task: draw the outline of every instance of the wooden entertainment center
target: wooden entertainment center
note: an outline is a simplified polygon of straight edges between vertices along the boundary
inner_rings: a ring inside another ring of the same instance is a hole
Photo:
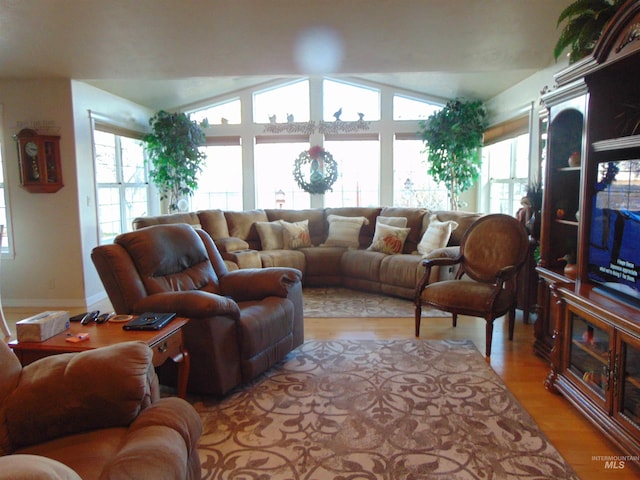
[[[640,305],[601,292],[593,279],[593,266],[589,271],[590,252],[602,239],[591,238],[591,225],[597,203],[595,195],[608,183],[608,175],[615,176],[620,161],[631,161],[635,173],[640,162],[640,0],[627,3],[608,24],[592,56],[576,63],[556,75],[557,88],[543,96],[549,119],[540,246],[538,312],[534,348],[537,354],[550,361],[552,368],[545,382],[547,389],[564,395],[627,455],[640,455]],[[628,279],[637,279],[640,265],[619,259]],[[628,191],[640,199],[640,178],[629,172]],[[633,202],[624,207],[637,213],[640,207]],[[607,225],[602,232],[613,231],[614,225]],[[567,259],[571,265],[575,257],[575,265],[565,269]],[[640,241],[633,248],[640,251]],[[616,252],[611,258],[620,258]]]

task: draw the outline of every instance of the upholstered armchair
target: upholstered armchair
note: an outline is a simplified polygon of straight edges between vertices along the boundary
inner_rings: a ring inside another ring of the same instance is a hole
[[[422,306],[427,305],[452,314],[453,327],[457,326],[457,315],[461,314],[484,318],[486,322],[486,356],[490,356],[494,321],[497,318],[508,313],[509,331],[509,339],[513,340],[517,294],[517,274],[527,258],[529,247],[528,234],[520,222],[513,217],[502,214],[484,215],[472,224],[461,239],[459,254],[453,258],[438,258],[422,261],[426,271],[417,286],[414,300],[415,306],[415,336],[418,337],[420,333]],[[431,269],[435,266],[453,266],[457,268],[457,272],[453,280],[430,282]]]
[[[170,224],[146,227],[117,236],[113,244],[95,247],[92,258],[114,309],[118,314],[139,314],[145,312],[174,312],[191,320],[183,327],[185,345],[191,357],[188,392],[221,396],[236,386],[253,378],[268,369],[304,341],[301,272],[291,268],[244,269],[229,272],[211,236],[204,231],[185,224]],[[175,374],[172,363],[159,368],[161,383],[173,382]]]
[[[0,477],[11,479],[137,479],[200,479],[201,471],[197,447],[202,430],[202,423],[195,409],[187,402],[176,397],[160,398],[158,382],[152,363],[152,352],[143,342],[127,342],[89,351],[49,356],[23,367],[5,342],[0,343]]]

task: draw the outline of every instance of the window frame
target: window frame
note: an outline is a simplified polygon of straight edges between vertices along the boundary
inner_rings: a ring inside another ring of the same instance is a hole
[[[91,134],[94,175],[95,205],[97,242],[100,246],[111,241],[116,237],[103,237],[102,233],[100,213],[99,192],[101,188],[118,189],[119,211],[121,233],[131,231],[131,225],[127,224],[126,204],[127,200],[126,193],[129,188],[145,188],[147,211],[150,215],[153,209],[151,203],[151,183],[149,179],[149,168],[146,150],[142,143],[144,178],[144,182],[124,183],[121,137],[125,137],[131,140],[143,141],[144,133],[131,130],[106,122],[93,119],[92,123]],[[114,151],[115,161],[116,179],[115,183],[107,182],[98,182],[97,175],[97,155],[95,133],[97,131],[114,135],[115,141]]]

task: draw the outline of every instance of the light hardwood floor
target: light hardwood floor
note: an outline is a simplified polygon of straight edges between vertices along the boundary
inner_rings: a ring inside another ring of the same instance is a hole
[[[582,480],[628,480],[640,478],[640,462],[626,462],[624,468],[615,470],[605,469],[605,461],[593,460],[593,456],[621,456],[621,452],[595,427],[576,411],[574,407],[564,398],[546,391],[542,383],[549,370],[548,364],[533,353],[533,324],[524,325],[518,317],[513,342],[509,342],[506,335],[506,325],[502,319],[495,321],[492,351],[489,363],[563,456],[572,466]],[[310,339],[390,339],[413,338],[413,318],[305,318],[305,338]],[[471,339],[480,351],[484,353],[485,337],[485,324],[483,319],[460,316],[456,328],[452,328],[450,318],[423,318],[420,339]],[[15,321],[47,309],[23,309],[5,308],[5,314],[15,334]],[[107,302],[90,308],[105,311],[111,309]],[[77,309],[69,312],[79,313]]]

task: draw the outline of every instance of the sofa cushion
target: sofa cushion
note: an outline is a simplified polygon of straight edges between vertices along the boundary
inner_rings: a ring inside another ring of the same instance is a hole
[[[463,235],[471,225],[474,222],[483,215],[479,213],[475,213],[456,211],[443,210],[441,211],[437,211],[431,212],[436,214],[438,220],[443,221],[453,220],[458,224],[458,228],[452,231],[448,246],[454,246],[459,245]],[[430,219],[430,215],[424,215],[423,231],[426,231]]]
[[[308,226],[308,220],[305,220],[293,223],[284,221],[282,221],[283,248],[287,249],[297,249],[312,246]]]
[[[458,223],[452,220],[444,221],[444,222],[437,220],[436,214],[432,214],[428,226],[420,242],[417,247],[417,251],[422,255],[426,255],[438,248],[444,248],[448,244],[452,231],[458,227]]]
[[[258,251],[261,261],[262,268],[273,267],[286,267],[297,268],[304,274],[306,268],[305,257],[303,253],[297,250],[292,250],[280,249],[278,250]]]
[[[408,219],[405,217],[390,217],[381,215],[376,218],[376,229],[379,224],[389,225],[390,226],[403,228],[407,226]]]
[[[200,221],[197,214],[192,212],[182,213],[177,213],[154,216],[140,217],[135,218],[132,222],[132,228],[135,230],[145,227],[154,225],[163,224],[185,223],[196,227],[200,227]]]
[[[270,250],[283,249],[283,228],[282,223],[279,219],[278,221],[268,222],[256,222],[255,227],[260,239],[262,250]]]
[[[335,215],[328,215],[329,231],[327,240],[320,246],[328,246],[354,248],[357,249],[360,244],[359,239],[361,226],[369,223],[367,218],[362,216],[352,217],[346,217]]]
[[[299,250],[305,255],[306,265],[305,277],[322,277],[331,278],[341,277],[341,273],[340,264],[342,255],[348,250],[344,247],[326,247],[320,248],[314,247],[310,247]]]
[[[229,237],[229,231],[226,219],[223,211],[218,209],[211,209],[209,210],[202,210],[197,212],[199,222],[203,229],[215,240]]]
[[[415,289],[418,282],[423,276],[425,269],[422,263],[423,259],[421,255],[402,254],[404,255],[398,255],[388,256],[382,260],[380,268],[380,283],[385,284],[392,285]]]
[[[260,249],[260,239],[255,226],[255,222],[267,222],[269,220],[264,210],[258,209],[259,210],[241,211],[224,211],[227,222],[230,236],[239,238],[248,242],[250,248],[255,249]]]
[[[380,265],[383,259],[388,256],[382,253],[366,250],[348,250],[342,255],[340,264],[342,273],[346,277],[356,278],[369,281],[379,282]]]
[[[226,238],[220,238],[215,240],[216,247],[218,248],[221,253],[241,251],[249,249],[249,245],[247,242],[236,237],[228,237]]]
[[[430,213],[427,209],[421,208],[397,207],[383,207],[380,212],[380,216],[387,217],[403,217],[407,218],[407,222],[404,226],[411,229],[405,242],[403,253],[414,253],[417,249],[417,245],[427,225],[423,225],[423,218]]]
[[[372,243],[368,248],[368,250],[376,251],[388,254],[397,254],[401,253],[407,236],[410,232],[409,228],[396,227],[378,222]]]
[[[326,240],[327,230],[327,226],[325,222],[325,213],[323,208],[316,208],[314,209],[304,209],[300,210],[284,209],[264,209],[268,217],[269,221],[282,220],[293,223],[305,220],[308,220],[308,228],[310,236],[310,241],[312,245],[318,245]]]

